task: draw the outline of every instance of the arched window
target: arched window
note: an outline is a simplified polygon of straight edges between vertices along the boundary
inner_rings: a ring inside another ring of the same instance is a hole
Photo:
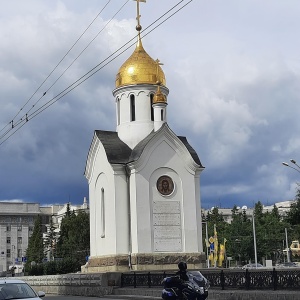
[[[131,112],[130,110],[131,114],[131,121],[135,121],[136,117],[135,112],[135,97],[132,93],[130,96],[130,104]]]
[[[121,99],[117,98],[117,125],[121,124],[120,123],[120,100]]]
[[[105,236],[105,197],[104,188],[101,189],[100,210],[101,208],[100,217],[100,234],[101,238],[104,238]]]
[[[165,120],[164,119],[164,112],[162,108],[161,110],[161,121]]]
[[[151,94],[150,97],[150,105],[151,117],[151,121],[154,121],[154,115],[153,102],[154,94]]]

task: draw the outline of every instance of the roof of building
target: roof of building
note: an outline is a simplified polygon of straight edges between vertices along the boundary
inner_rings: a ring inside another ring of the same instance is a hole
[[[110,131],[96,130],[96,134],[99,139],[103,145],[108,159],[109,163],[114,164],[126,164],[130,162],[135,161],[138,159],[148,143],[157,133],[153,131],[145,138],[132,150],[119,138],[117,132]],[[192,157],[195,162],[202,167],[203,167],[198,156],[196,152],[188,142],[186,138],[182,136],[178,136],[179,140],[181,141],[188,151]]]

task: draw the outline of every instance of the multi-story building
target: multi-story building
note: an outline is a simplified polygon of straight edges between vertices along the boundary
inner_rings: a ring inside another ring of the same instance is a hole
[[[26,252],[29,239],[33,231],[35,221],[38,216],[41,216],[42,222],[42,229],[44,238],[49,228],[50,220],[52,218],[53,223],[59,232],[60,223],[66,210],[67,204],[61,205],[42,206],[38,203],[8,202],[0,202],[0,272],[7,271],[13,266],[17,267],[16,272],[20,272],[26,260]],[[76,211],[81,209],[88,210],[87,202],[85,198],[83,205],[70,205],[70,209]]]

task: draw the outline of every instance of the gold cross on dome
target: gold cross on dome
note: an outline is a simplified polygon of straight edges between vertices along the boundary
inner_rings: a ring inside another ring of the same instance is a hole
[[[138,24],[136,25],[140,26],[140,18],[141,18],[139,6],[140,2],[142,2],[146,3],[146,0],[133,0],[137,2],[137,18],[136,16],[137,22]]]

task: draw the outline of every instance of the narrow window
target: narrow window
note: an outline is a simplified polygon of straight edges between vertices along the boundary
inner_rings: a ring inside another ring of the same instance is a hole
[[[130,99],[131,111],[131,121],[135,121],[136,118],[135,113],[135,97],[134,95],[130,95]]]
[[[154,95],[152,93],[150,96],[150,105],[151,117],[151,121],[154,121],[154,114],[153,103],[153,99]]]
[[[7,244],[10,244],[11,242],[11,238],[9,237],[7,237]]]
[[[18,231],[22,231],[22,225],[18,225],[17,230]]]
[[[8,248],[6,254],[7,252],[7,258],[10,258],[11,256],[11,250],[9,249]]]
[[[105,195],[103,187],[101,190],[101,238],[104,238],[105,236],[105,197],[104,197]]]
[[[7,231],[11,231],[11,226],[9,225],[7,225],[6,229]]]
[[[22,237],[18,237],[17,242],[18,244],[22,244]]]
[[[162,108],[161,111],[161,121],[165,120],[163,119],[164,113]]]
[[[18,258],[21,258],[22,256],[22,249],[18,249]]]
[[[121,99],[117,98],[117,125],[121,124],[120,123],[120,100]]]

